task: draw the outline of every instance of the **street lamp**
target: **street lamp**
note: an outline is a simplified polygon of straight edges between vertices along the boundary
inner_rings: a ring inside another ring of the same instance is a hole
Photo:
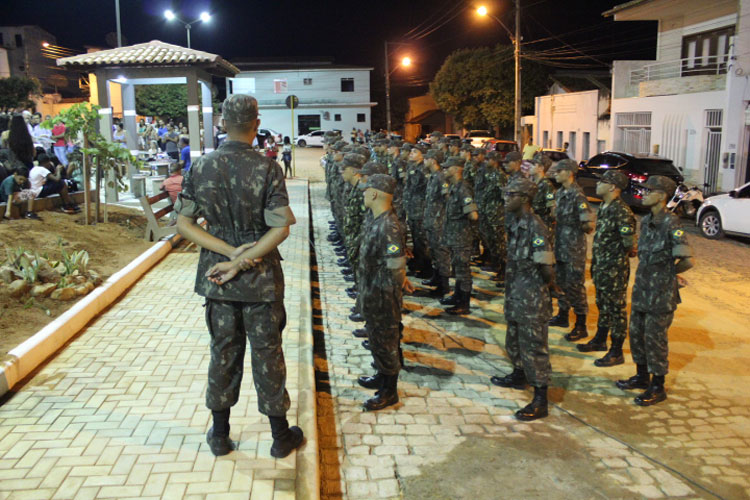
[[[187,36],[187,48],[191,48],[190,32],[192,25],[200,21],[206,23],[211,20],[211,15],[207,12],[202,12],[198,18],[190,22],[187,22],[179,18],[173,11],[168,9],[164,11],[164,17],[169,21],[175,20],[183,24],[186,30]]]
[[[390,137],[391,129],[391,114],[390,91],[390,77],[392,74],[399,66],[396,67],[389,71],[389,56],[388,49],[389,41],[384,41],[385,61],[384,72],[386,92],[386,109],[387,131],[388,137]],[[408,67],[411,65],[412,61],[410,57],[404,57],[401,61],[401,66]],[[391,42],[389,43],[393,45],[407,45],[403,43]]]
[[[521,99],[521,79],[520,56],[520,0],[515,0],[515,34],[509,30],[507,26],[497,17],[491,14],[485,6],[481,6],[477,8],[476,13],[481,17],[490,17],[496,21],[506,32],[514,45],[515,73],[515,90],[514,123],[514,137],[516,142],[520,144]]]

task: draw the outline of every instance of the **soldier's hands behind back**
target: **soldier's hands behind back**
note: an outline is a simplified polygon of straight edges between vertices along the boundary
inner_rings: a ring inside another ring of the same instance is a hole
[[[205,275],[209,281],[218,285],[222,285],[235,277],[239,272],[241,270],[239,265],[234,261],[226,261],[214,265]]]
[[[235,259],[241,255],[242,253],[256,245],[257,242],[249,242],[251,243],[246,243],[236,248],[230,255],[230,259]]]
[[[403,286],[403,291],[408,294],[410,294],[414,293],[415,289],[414,285],[407,279],[405,279]]]

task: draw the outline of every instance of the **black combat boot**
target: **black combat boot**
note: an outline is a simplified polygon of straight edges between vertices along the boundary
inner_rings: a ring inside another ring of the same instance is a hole
[[[355,279],[353,275],[343,275],[344,282],[345,281],[350,283],[354,283],[355,281]]]
[[[229,423],[230,409],[218,411],[212,411],[213,423],[206,436],[207,442],[212,453],[216,456],[222,456],[227,454],[236,449],[236,445],[229,437],[229,433],[230,427]]]
[[[624,358],[622,350],[622,346],[624,342],[624,338],[616,339],[618,340],[613,339],[610,349],[602,358],[595,360],[594,364],[598,367],[607,367],[619,365],[624,363]]]
[[[445,310],[447,313],[453,315],[464,315],[469,314],[470,310],[470,300],[471,292],[459,291],[460,294],[458,299],[457,304]]]
[[[565,335],[564,338],[570,342],[574,342],[586,338],[588,335],[586,327],[586,314],[580,315],[576,314],[576,322],[572,331]]]
[[[379,372],[372,376],[361,376],[357,379],[360,386],[370,389],[381,389],[385,376]]]
[[[647,365],[637,364],[637,374],[629,379],[616,381],[615,385],[622,390],[643,389],[647,389],[649,386],[649,375]]]
[[[361,344],[363,348],[364,348],[367,350],[371,350],[370,344],[369,340],[363,340]]]
[[[524,370],[521,368],[514,368],[512,372],[504,376],[492,376],[490,380],[495,385],[502,387],[511,388],[521,390],[525,389],[527,382]]]
[[[345,276],[349,276],[354,274],[354,270],[349,267],[345,267],[341,269],[341,273]]]
[[[349,319],[354,322],[363,322],[365,321],[363,316],[358,312],[356,312],[349,315]]]
[[[648,406],[656,404],[667,399],[666,392],[664,386],[664,376],[659,376],[653,375],[651,382],[645,392],[633,399],[636,405],[643,406]]]
[[[343,257],[337,260],[337,265],[344,267],[349,267],[349,263],[348,259],[349,258]]]
[[[436,289],[433,290],[428,294],[432,297],[440,298],[444,297],[444,295],[450,291],[449,280],[448,276],[439,276],[439,282]]]
[[[421,281],[421,285],[426,286],[439,286],[441,277],[438,270],[434,267],[433,270],[432,276],[430,279],[426,279]]]
[[[272,431],[273,443],[270,452],[273,457],[278,458],[283,458],[287,456],[302,444],[304,438],[302,430],[298,426],[289,427],[286,417],[281,417],[269,416]]]
[[[608,328],[599,327],[595,335],[589,342],[583,344],[579,344],[575,347],[577,347],[578,351],[583,352],[602,351],[606,351],[607,347],[606,343],[608,332]]]
[[[419,268],[415,274],[415,277],[422,279],[426,281],[432,279],[433,275],[433,271],[430,265],[422,263],[422,264]]]
[[[458,282],[455,285],[454,292],[451,296],[440,298],[439,300],[440,305],[453,306],[457,304],[460,296],[460,291]]]
[[[346,293],[348,297],[352,299],[356,299],[358,295],[359,294],[355,291],[350,289],[355,287],[351,287],[346,289]]]
[[[384,375],[384,378],[382,387],[373,398],[368,399],[363,406],[366,411],[376,411],[395,404],[399,401],[397,388],[398,374],[394,375]]]
[[[523,421],[531,421],[548,416],[547,386],[542,387],[534,387],[534,397],[530,404],[515,413],[516,419]]]
[[[367,332],[365,329],[361,328],[359,329],[355,329],[352,333],[354,337],[359,338],[367,338]]]
[[[548,324],[549,326],[553,326],[565,328],[569,327],[569,309],[564,309],[560,308],[557,315],[553,316],[550,320]]]

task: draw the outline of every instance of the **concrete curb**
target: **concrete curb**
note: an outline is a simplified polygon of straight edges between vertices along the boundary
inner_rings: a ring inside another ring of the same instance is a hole
[[[51,356],[84,327],[92,319],[116,300],[128,288],[171,251],[175,244],[182,238],[179,234],[168,239],[158,242],[122,269],[108,278],[105,282],[79,301],[70,309],[8,353],[11,359],[4,362],[0,369],[0,398],[19,382]]]
[[[319,438],[318,434],[313,346],[312,312],[312,304],[310,276],[309,271],[305,276],[303,289],[309,291],[301,295],[299,307],[299,316],[300,320],[298,344],[299,348],[298,409],[298,425],[305,431],[306,443],[302,452],[298,452],[296,460],[296,499],[301,500],[320,500]],[[311,229],[312,217],[310,205],[309,181],[307,185],[307,209],[308,233]],[[310,251],[308,246],[308,265],[310,262]]]

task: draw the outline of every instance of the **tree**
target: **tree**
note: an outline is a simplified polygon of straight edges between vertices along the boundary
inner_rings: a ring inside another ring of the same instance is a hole
[[[469,128],[483,128],[492,127],[513,128],[515,85],[513,51],[511,47],[499,45],[494,48],[463,49],[456,51],[446,59],[430,85],[430,93],[440,109],[448,114],[453,115],[458,123]],[[522,63],[522,113],[533,112],[534,98],[546,92],[548,83],[548,72],[542,65],[525,59]]]
[[[19,108],[17,107],[29,108],[34,106],[31,96],[41,96],[41,86],[39,82],[36,78],[29,78],[21,76],[12,76],[8,78],[0,79],[0,107],[5,108]]]
[[[161,84],[159,85],[138,85],[135,90],[136,104],[136,111],[138,115],[151,116],[155,116],[176,121],[185,121],[187,113],[187,87],[183,84]]]

